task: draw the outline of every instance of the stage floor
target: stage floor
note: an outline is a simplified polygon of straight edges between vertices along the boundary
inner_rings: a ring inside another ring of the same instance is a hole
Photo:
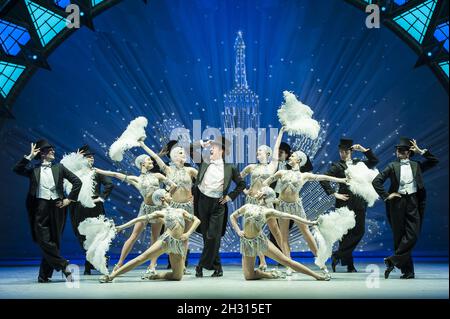
[[[337,272],[332,274],[333,280],[326,282],[320,282],[302,274],[295,273],[286,279],[245,281],[243,277],[240,265],[225,265],[224,270],[224,276],[219,278],[210,277],[211,271],[204,271],[204,278],[195,278],[193,266],[189,268],[193,275],[187,275],[179,282],[157,281],[144,281],[139,278],[145,268],[141,267],[116,279],[113,283],[100,285],[98,272],[90,276],[81,275],[79,281],[69,288],[61,277],[61,273],[54,273],[53,282],[48,284],[38,284],[36,280],[38,267],[34,266],[16,267],[0,267],[0,299],[7,299],[35,299],[48,298],[69,299],[138,298],[167,299],[226,298],[285,299],[322,298],[331,299],[338,298],[351,299],[384,298],[388,299],[405,298],[410,299],[449,298],[449,268],[447,262],[428,263],[416,263],[416,279],[410,280],[400,280],[400,271],[393,272],[388,280],[383,279],[384,269],[381,264],[377,264],[380,274],[371,273],[366,267],[373,267],[369,262],[357,263],[358,273]],[[316,269],[314,265],[307,263],[311,268]],[[341,271],[346,269],[341,267]]]

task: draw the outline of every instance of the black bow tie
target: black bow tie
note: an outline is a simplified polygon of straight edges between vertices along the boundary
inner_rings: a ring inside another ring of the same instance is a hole
[[[50,163],[43,163],[42,165],[41,163],[41,167],[46,168],[51,168],[52,164]]]
[[[400,165],[409,165],[410,163],[410,161],[408,160],[401,160],[400,163]]]

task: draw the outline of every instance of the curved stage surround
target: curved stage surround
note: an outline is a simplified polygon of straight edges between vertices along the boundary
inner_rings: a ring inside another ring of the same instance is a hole
[[[0,289],[1,298],[42,298],[34,283],[40,258],[39,247],[32,242],[24,203],[29,181],[12,173],[13,165],[29,152],[30,142],[46,137],[55,147],[57,160],[87,143],[96,153],[95,167],[138,175],[133,159],[144,152],[138,148],[127,151],[122,162],[113,162],[108,156],[108,148],[124,130],[130,121],[141,115],[148,119],[146,144],[158,151],[169,139],[172,129],[179,127],[194,131],[195,127],[224,129],[236,120],[231,113],[235,102],[241,109],[239,123],[258,128],[280,128],[277,111],[283,101],[283,90],[291,91],[314,111],[313,117],[320,122],[321,131],[316,141],[285,134],[284,141],[304,151],[311,159],[315,173],[325,173],[332,162],[339,161],[338,144],[341,137],[352,137],[355,142],[373,150],[380,160],[376,167],[380,171],[395,158],[395,146],[402,135],[416,139],[420,147],[429,149],[439,160],[438,165],[424,174],[427,196],[427,205],[420,236],[412,255],[417,258],[416,277],[422,292],[384,282],[379,290],[364,289],[364,282],[372,264],[378,265],[381,278],[384,270],[383,258],[393,253],[393,239],[382,199],[367,209],[365,235],[355,251],[358,287],[352,293],[338,294],[353,288],[346,280],[351,274],[335,274],[334,292],[296,295],[288,289],[306,277],[296,273],[288,282],[271,282],[271,288],[252,296],[253,282],[245,282],[240,298],[403,298],[409,293],[412,298],[448,298],[448,213],[449,207],[448,186],[448,92],[432,69],[424,65],[414,68],[419,56],[399,36],[383,25],[378,29],[368,29],[365,24],[367,14],[349,1],[333,0],[307,1],[247,0],[145,1],[123,0],[94,18],[95,31],[82,27],[61,43],[46,59],[52,70],[38,69],[24,85],[11,106],[13,118],[2,120],[0,128],[0,202],[2,207],[0,212],[0,282],[5,289]],[[244,280],[240,271],[239,238],[229,223],[222,241],[221,252],[226,283],[222,294],[210,295],[199,287],[193,298],[234,298],[233,286]],[[137,216],[142,198],[137,190],[115,179],[115,188],[105,204],[106,215],[119,224]],[[313,219],[334,207],[334,198],[326,194],[316,181],[301,190],[307,217]],[[83,264],[83,255],[68,218],[61,242],[62,255],[75,263]],[[290,234],[294,258],[314,268],[312,256],[301,234],[294,226]],[[98,275],[86,279],[81,277],[81,288],[72,298],[95,298],[105,292],[97,288]],[[159,282],[161,290],[179,289],[177,294],[165,297],[184,298],[184,292],[197,290],[194,275],[183,277],[183,284]],[[150,298],[155,295],[142,295],[137,282],[141,272],[133,272],[118,281],[122,284],[130,280],[129,298]],[[191,252],[188,268],[196,264],[203,246],[202,237],[195,232],[190,242]],[[124,241],[132,232],[128,231],[115,238],[109,250],[113,261],[117,260]],[[146,227],[132,251],[133,256],[147,249],[150,238],[150,228]],[[65,293],[62,285],[45,291],[44,298],[58,298]],[[116,287],[100,298],[125,298]],[[21,290],[26,277],[35,285]],[[230,207],[230,212],[244,202],[242,197]],[[168,258],[161,257],[158,266],[164,269]],[[447,72],[448,78],[448,19],[447,15]],[[308,286],[314,289],[314,282],[304,282]]]

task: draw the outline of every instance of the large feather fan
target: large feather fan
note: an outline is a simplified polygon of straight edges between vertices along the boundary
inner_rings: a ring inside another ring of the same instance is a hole
[[[346,207],[341,207],[328,214],[321,215],[318,220],[318,226],[314,226],[314,236],[318,245],[318,251],[315,260],[315,264],[321,268],[325,267],[325,263],[331,256],[334,243],[339,240],[351,229],[355,226],[355,213]]]
[[[379,197],[372,185],[373,180],[379,173],[377,169],[369,169],[363,162],[359,162],[355,165],[351,165],[344,171],[349,179],[349,188],[351,192],[362,197],[368,204],[369,208],[373,206],[375,202]]]
[[[280,123],[286,128],[286,132],[290,135],[303,135],[314,140],[317,138],[320,130],[320,126],[318,122],[312,118],[313,112],[311,108],[299,101],[293,93],[286,91],[283,92],[285,101],[277,111]]]
[[[111,146],[109,150],[109,155],[112,160],[117,161],[122,161],[124,152],[134,147],[138,147],[139,143],[138,141],[146,138],[145,128],[148,124],[148,120],[144,117],[138,117],[130,122],[127,128],[122,134]]]
[[[78,200],[84,207],[91,208],[96,207],[92,197],[94,196],[96,183],[95,180],[95,172],[89,167],[88,160],[81,154],[80,154],[74,152],[69,154],[64,155],[60,163],[77,176],[82,182],[82,186],[78,196]],[[69,194],[72,188],[72,184],[66,180],[64,180],[63,185],[66,193]]]
[[[104,215],[99,215],[101,216],[87,218],[79,224],[78,229],[81,235],[84,235],[86,238],[83,244],[86,251],[86,259],[99,271],[103,274],[107,275],[108,273],[106,253],[108,252],[110,245],[116,234],[114,221],[105,217]]]

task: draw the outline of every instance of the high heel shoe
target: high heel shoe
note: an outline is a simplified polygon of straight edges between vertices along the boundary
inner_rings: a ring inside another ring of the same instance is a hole
[[[156,269],[157,265],[153,266],[155,267],[150,267],[150,266],[146,269],[145,273],[141,276],[141,279],[148,279],[149,276],[156,275],[157,273]]]
[[[270,271],[271,275],[272,275],[272,279],[280,279],[278,278],[284,279],[286,278],[286,274],[278,270],[274,269]]]
[[[258,269],[262,271],[266,271],[267,269],[267,265],[259,265]]]
[[[100,277],[99,280],[100,283],[109,283],[113,281],[113,279],[108,275],[104,275]]]

